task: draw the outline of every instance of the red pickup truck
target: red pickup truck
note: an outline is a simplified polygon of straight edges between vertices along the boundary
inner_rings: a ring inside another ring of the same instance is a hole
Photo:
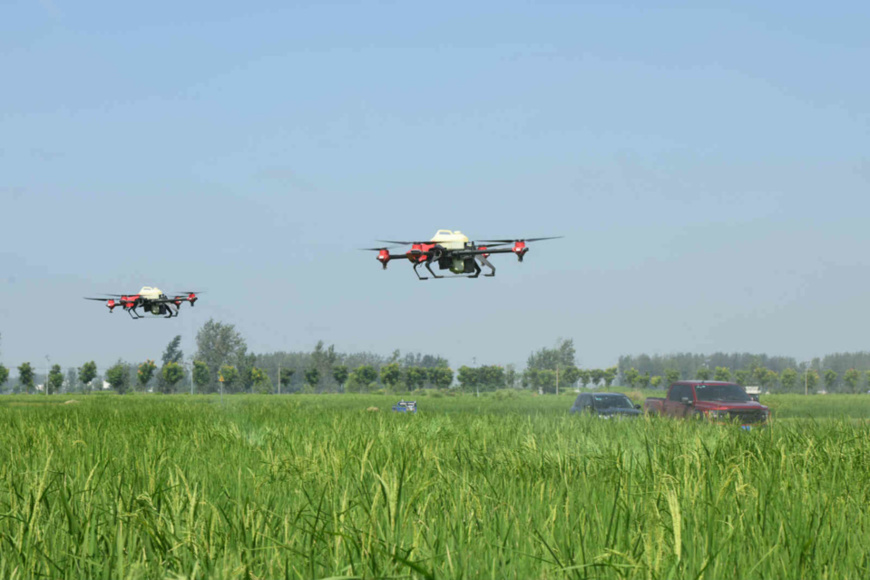
[[[752,400],[742,387],[734,383],[715,381],[679,381],[672,384],[666,398],[648,397],[644,403],[644,412],[653,415],[665,415],[688,418],[704,418],[717,422],[734,422],[746,427],[753,425],[762,425],[766,423],[770,413],[768,407]]]

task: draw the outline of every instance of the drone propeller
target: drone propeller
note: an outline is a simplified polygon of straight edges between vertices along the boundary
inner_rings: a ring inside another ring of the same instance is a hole
[[[400,245],[406,245],[427,244],[431,244],[435,243],[430,240],[422,241],[405,241],[383,240],[376,240],[376,241],[385,243],[389,244]]]
[[[562,238],[563,236],[556,236],[552,237],[541,237],[535,238],[513,239],[486,240],[480,240],[480,242],[486,243],[490,243],[509,244],[517,242],[531,242]]]
[[[87,300],[100,301],[107,301],[113,299],[111,298],[103,298],[89,297],[85,297],[83,298]]]

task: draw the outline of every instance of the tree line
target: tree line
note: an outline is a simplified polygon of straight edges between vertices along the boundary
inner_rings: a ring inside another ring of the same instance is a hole
[[[794,358],[746,353],[729,353],[620,356],[617,366],[599,369],[578,367],[573,339],[558,339],[553,347],[545,347],[531,353],[522,372],[513,365],[461,366],[455,373],[445,358],[433,354],[393,352],[387,356],[367,352],[342,353],[320,340],[310,352],[276,352],[264,354],[249,353],[246,341],[234,326],[211,319],[196,332],[196,353],[185,362],[180,335],[171,339],[158,362],[150,359],[134,364],[119,360],[100,375],[94,360],[64,372],[56,363],[42,378],[43,392],[87,392],[108,387],[117,392],[278,393],[404,392],[433,388],[444,389],[453,387],[475,393],[504,389],[528,389],[547,394],[575,388],[608,388],[615,385],[636,388],[665,388],[676,380],[693,378],[733,381],[743,385],[758,385],[767,391],[782,392],[862,392],[870,387],[870,352],[838,353],[798,364]],[[39,375],[28,361],[18,366],[18,379],[12,383],[12,392],[34,393]],[[0,363],[0,391],[6,386],[11,372]]]

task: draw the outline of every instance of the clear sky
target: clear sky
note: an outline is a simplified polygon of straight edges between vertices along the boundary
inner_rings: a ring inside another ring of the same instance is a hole
[[[807,357],[870,348],[868,244],[870,240],[870,5],[866,2],[413,2],[112,2],[8,1],[0,10],[0,361],[11,368],[28,359],[41,370],[47,355],[66,368],[95,358],[102,369],[120,357],[132,362],[157,357],[178,332],[189,355],[196,329],[210,317],[237,325],[253,351],[309,350],[320,338],[342,351],[420,351],[445,355],[453,364],[523,363],[530,351],[573,337],[582,366],[612,366],[620,354],[743,351]],[[564,235],[566,239],[533,245],[523,265],[509,256],[497,259],[497,278],[419,282],[402,262],[383,272],[373,255],[357,251],[378,239],[428,238],[439,228],[460,229],[473,238]],[[206,289],[195,309],[184,308],[179,319],[134,321],[80,298],[102,292],[133,292],[145,284],[168,290]]]

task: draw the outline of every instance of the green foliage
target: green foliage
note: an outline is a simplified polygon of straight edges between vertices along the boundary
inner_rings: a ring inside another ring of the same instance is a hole
[[[206,392],[206,388],[210,385],[210,374],[209,369],[206,363],[196,359],[193,364],[192,379],[199,392]]]
[[[320,379],[320,372],[315,366],[306,370],[304,374],[305,382],[309,389],[314,390],[319,383]]]
[[[732,380],[732,375],[731,371],[726,367],[722,367],[720,366],[715,368],[714,373],[714,380],[719,381],[723,381],[728,382]]]
[[[377,381],[378,375],[377,371],[373,367],[369,365],[364,365],[357,368],[356,371],[361,380],[368,384],[374,383]]]
[[[650,375],[647,373],[643,373],[645,374],[639,376],[637,382],[637,387],[641,389],[645,389],[649,387],[651,379]]]
[[[680,371],[674,368],[666,368],[663,375],[666,384],[664,386],[665,388],[669,388],[671,384],[680,380],[681,375]]]
[[[824,376],[825,387],[828,392],[834,392],[835,390],[838,379],[839,376],[837,372],[832,369],[825,370]]]
[[[59,392],[64,382],[64,378],[61,366],[56,364],[51,367],[47,380],[47,387],[49,395]]]
[[[659,376],[653,376],[650,380],[650,384],[652,388],[657,389],[661,388],[661,382],[662,384],[663,377]]]
[[[231,393],[235,391],[235,388],[239,380],[239,373],[237,368],[232,365],[222,365],[219,369],[218,378],[219,382],[222,382],[222,388],[225,393]]]
[[[796,370],[788,367],[787,369],[783,370],[780,376],[781,387],[784,392],[789,393],[795,392],[798,378],[798,374]]]
[[[434,368],[430,368],[429,373],[429,380],[436,388],[443,389],[449,388],[453,382],[454,376],[452,369],[445,367],[436,367]]]
[[[562,370],[560,380],[564,387],[565,388],[573,387],[577,383],[580,378],[581,371],[577,367],[572,365]]]
[[[349,375],[349,371],[347,365],[336,365],[332,371],[334,379],[339,386],[342,390],[344,385],[348,379]]]
[[[279,382],[282,388],[286,388],[290,386],[290,383],[293,379],[293,375],[296,371],[293,369],[289,369],[281,368],[281,376]]]
[[[223,365],[244,365],[247,352],[247,346],[241,335],[232,324],[218,322],[210,318],[199,330],[196,337],[197,348],[196,359],[203,362],[207,365],[211,383],[217,380],[219,371]],[[223,388],[227,390],[226,379]]]
[[[501,391],[483,399],[453,392],[424,398],[415,417],[389,413],[394,395],[326,395],[271,398],[243,395],[222,406],[209,397],[132,395],[127,397],[78,397],[80,404],[35,406],[31,397],[4,397],[0,409],[1,488],[5,490],[0,535],[4,540],[0,568],[1,578],[221,578],[595,578],[599,580],[758,578],[865,578],[870,530],[868,459],[870,449],[870,399],[867,395],[769,396],[776,420],[769,428],[752,432],[700,422],[660,420],[608,421],[567,415],[570,399]],[[849,517],[832,517],[832,506]],[[814,411],[813,419],[792,418]]]
[[[31,393],[34,387],[34,370],[29,362],[25,362],[18,366],[19,378],[19,385],[23,387],[25,393]]]
[[[91,382],[97,377],[97,367],[95,361],[88,361],[79,368],[78,375],[79,382],[85,390],[89,390],[91,387]]]
[[[588,372],[590,372],[591,383],[593,388],[597,386],[604,380],[607,375],[606,371],[602,369],[592,369]]]
[[[602,378],[605,384],[605,388],[610,388],[616,379],[618,375],[618,367],[614,366],[603,370]]]
[[[162,386],[161,392],[170,393],[175,390],[175,386],[184,376],[184,370],[181,364],[170,361],[163,365],[161,372],[161,388]]]
[[[752,377],[752,372],[747,369],[743,369],[735,371],[734,375],[734,379],[736,383],[742,386],[746,386],[750,385]]]
[[[0,389],[7,382],[9,375],[9,371],[6,367],[1,364],[0,365]]]
[[[119,360],[118,362],[106,371],[106,380],[115,391],[119,394],[126,394],[130,382],[129,369],[127,364]]]
[[[422,388],[428,377],[428,369],[420,367],[406,367],[404,374],[404,380],[410,390],[413,390]]]
[[[151,379],[157,367],[154,361],[149,359],[139,365],[137,371],[137,376],[138,390],[145,391],[148,383]]]
[[[181,339],[181,335],[176,335],[167,346],[161,358],[163,366],[170,362],[181,363],[183,359],[183,353],[180,347]]]
[[[398,363],[394,362],[383,366],[381,369],[380,376],[381,381],[387,389],[394,389],[401,378],[401,371]]]
[[[574,346],[573,339],[559,339],[553,349],[544,348],[530,355],[527,362],[527,368],[538,370],[550,370],[563,369],[571,366],[575,366],[576,358],[576,351]]]
[[[843,382],[846,386],[848,392],[853,394],[858,392],[858,384],[860,380],[860,373],[856,369],[852,368],[845,371],[843,375]]]
[[[272,394],[273,388],[271,380],[267,373],[261,369],[254,367],[251,372],[253,384],[253,391],[259,394]]]
[[[640,376],[640,373],[635,368],[631,368],[625,371],[624,375],[627,386],[634,388],[635,387]]]
[[[810,369],[804,373],[804,386],[805,390],[809,393],[814,393],[820,379],[818,372],[814,370]]]
[[[695,377],[698,380],[709,380],[711,373],[708,367],[700,367],[696,370]]]

